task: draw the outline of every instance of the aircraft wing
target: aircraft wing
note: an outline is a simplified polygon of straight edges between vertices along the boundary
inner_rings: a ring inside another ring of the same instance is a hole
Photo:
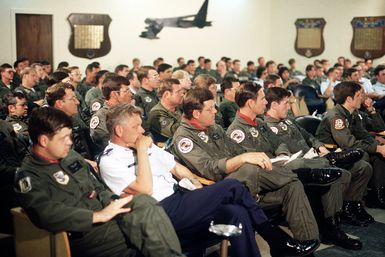
[[[146,30],[141,33],[140,37],[144,38],[153,39],[158,39],[157,34],[163,29],[164,25],[163,23],[159,21],[161,19],[153,19],[147,18],[145,21],[146,25],[147,24],[149,25],[145,28]]]

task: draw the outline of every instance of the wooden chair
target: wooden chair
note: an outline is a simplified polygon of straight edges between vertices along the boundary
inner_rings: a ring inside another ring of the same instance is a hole
[[[71,257],[70,247],[68,239],[66,232],[52,233],[42,229],[37,228],[30,220],[24,211],[19,207],[11,209],[11,212],[13,216],[14,222],[14,236],[16,253],[16,257]]]

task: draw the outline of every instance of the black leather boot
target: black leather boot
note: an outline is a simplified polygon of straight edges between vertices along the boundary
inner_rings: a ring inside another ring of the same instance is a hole
[[[294,170],[292,172],[296,173],[300,181],[305,185],[328,185],[335,181],[336,180],[341,177],[342,172],[340,168],[330,167],[326,168],[312,168],[314,169],[306,168],[302,168]]]
[[[324,233],[323,233],[321,242],[325,244],[333,244],[340,247],[351,250],[358,250],[362,249],[362,243],[360,240],[351,238],[341,229],[339,222],[338,214],[334,217],[329,217],[325,219],[325,228]]]
[[[361,202],[357,201],[356,203],[355,201],[356,207],[356,213],[358,217],[358,219],[367,223],[370,224],[375,222],[374,218],[366,211],[364,206]]]
[[[348,201],[344,202],[342,210],[340,215],[341,223],[347,224],[355,226],[360,226],[365,227],[363,226],[368,226],[368,224],[372,222],[370,218],[367,215],[369,215],[372,219],[372,217],[368,214],[365,212],[364,214],[362,210],[358,211],[358,204],[363,205],[360,203],[355,201]],[[365,213],[367,214],[366,216]]]
[[[334,165],[341,168],[348,169],[352,167],[355,162],[359,161],[362,157],[364,153],[362,150],[358,149],[349,149],[339,152],[331,152],[325,155],[324,157],[328,159],[331,165]]]
[[[270,253],[272,257],[297,256],[305,256],[310,254],[318,248],[320,244],[319,240],[307,240],[301,241],[291,238],[288,234],[278,227],[272,225],[268,222],[258,225],[256,228],[257,231],[261,236],[269,245],[270,249]]]
[[[366,206],[370,208],[378,208],[385,209],[385,189],[384,187],[380,187],[380,188],[370,190],[369,192],[368,190],[368,194],[366,198]]]

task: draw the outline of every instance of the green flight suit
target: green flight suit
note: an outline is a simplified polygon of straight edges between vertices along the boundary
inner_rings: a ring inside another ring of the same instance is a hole
[[[223,123],[224,127],[222,128],[226,129],[228,128],[234,119],[236,115],[237,110],[239,109],[238,105],[234,102],[228,101],[228,100],[224,98],[222,102],[220,103],[219,108],[223,118]]]
[[[94,87],[87,91],[87,92],[84,99],[85,99],[85,102],[88,107],[91,107],[91,104],[94,99],[98,98],[103,96],[102,93],[101,89],[98,87]]]
[[[182,256],[179,242],[171,223],[164,211],[153,198],[143,195],[136,196],[128,205],[132,210],[130,213],[117,216],[109,222],[93,224],[93,213],[101,210],[109,204],[113,194],[100,183],[88,169],[88,165],[80,155],[71,150],[67,156],[55,164],[42,159],[33,153],[24,160],[20,169],[16,174],[15,187],[17,198],[21,206],[26,212],[33,223],[38,227],[53,232],[66,231],[69,235],[71,251],[75,256],[134,256],[134,252],[131,248],[135,247],[145,256]]]
[[[72,135],[73,143],[72,148],[83,157],[86,159],[93,160],[96,154],[95,149],[96,151],[95,146],[90,135],[90,130],[89,128],[78,115],[76,115],[72,117],[73,126],[72,129]]]
[[[84,79],[77,85],[76,90],[83,98],[84,100],[87,92],[87,91],[94,87],[98,86],[92,83],[87,83],[85,79]]]
[[[305,77],[307,78],[303,79],[301,84],[309,86],[315,89],[316,89],[317,93],[320,94],[321,94],[320,87],[320,85],[316,79],[310,79],[309,77]]]
[[[295,238],[302,240],[318,238],[319,234],[317,224],[304,191],[302,183],[298,179],[297,175],[288,170],[275,166],[271,172],[266,171],[255,165],[249,164],[244,164],[237,170],[228,175],[226,172],[226,161],[229,159],[245,152],[243,148],[227,137],[223,128],[216,124],[204,130],[193,125],[187,120],[183,118],[180,126],[175,133],[173,139],[173,150],[179,161],[183,163],[191,170],[201,176],[215,181],[219,181],[228,178],[236,179],[245,184],[251,193],[259,202],[262,207],[266,208],[280,204]]]
[[[304,155],[312,148],[317,149],[324,144],[296,123],[294,119],[279,120],[266,116],[265,120],[270,128],[274,131],[287,146],[292,154],[301,150],[302,150]],[[344,198],[347,201],[361,201],[368,183],[372,174],[370,166],[365,160],[359,160],[348,170],[350,172],[349,176],[346,171],[343,172],[340,181]],[[303,168],[319,168],[331,166],[329,161],[325,158],[318,158],[310,159],[298,158],[287,164],[287,167],[292,169]]]
[[[373,188],[378,188],[385,185],[385,174],[383,170],[385,166],[385,159],[376,155],[376,148],[379,143],[368,133],[363,124],[361,115],[355,110],[351,115],[348,110],[338,103],[332,110],[328,111],[322,120],[316,132],[316,137],[321,141],[328,144],[332,144],[336,145],[342,149],[360,148],[370,155],[370,162],[373,166],[372,171],[373,175],[370,183]]]
[[[380,132],[385,131],[385,124],[383,119],[379,113],[375,111],[371,113],[366,112],[362,111],[359,111],[359,115],[360,114],[362,119],[363,125],[367,131],[372,132]]]
[[[25,118],[17,117],[19,116],[7,116],[6,121],[10,123],[13,127],[16,133],[23,135],[28,137],[28,126],[26,122]]]
[[[182,116],[182,112],[178,108],[173,112],[167,110],[160,102],[152,108],[149,114],[149,121],[150,131],[154,137],[154,142],[165,142],[172,137],[176,130],[179,126]]]
[[[270,158],[280,155],[290,155],[294,153],[290,151],[286,144],[290,145],[292,143],[285,140],[285,138],[273,133],[266,123],[260,119],[256,119],[254,122],[245,118],[238,114],[228,129],[227,134],[233,141],[239,144],[249,152],[265,152]],[[335,181],[330,185],[330,189],[325,193],[321,195],[321,200],[325,218],[334,216],[339,211],[342,209],[343,201],[343,191],[348,187],[350,180],[350,174],[346,171],[340,179]],[[330,166],[328,160],[323,158],[309,159],[298,158],[283,166],[286,168],[292,170],[300,168],[320,168]],[[299,139],[292,138],[289,140],[294,141]]]
[[[8,122],[0,119],[0,190],[0,198],[2,206],[0,209],[0,233],[13,234],[13,228],[12,217],[10,211],[11,208],[18,206],[15,200],[15,194],[13,188],[15,173],[18,167],[20,167],[23,159],[28,152],[28,148],[29,146],[28,141],[26,141],[17,134],[16,133],[12,125]]]
[[[95,113],[92,117],[90,123],[90,133],[93,140],[95,144],[95,148],[96,154],[97,154],[101,153],[108,144],[109,139],[110,141],[110,136],[108,130],[106,126],[106,116],[109,108],[105,105]]]
[[[143,125],[142,123],[143,128],[147,131],[149,131],[149,127],[148,118],[150,111],[159,101],[156,90],[149,91],[141,87],[134,96],[136,106],[142,109],[143,113],[142,115],[143,121]]]

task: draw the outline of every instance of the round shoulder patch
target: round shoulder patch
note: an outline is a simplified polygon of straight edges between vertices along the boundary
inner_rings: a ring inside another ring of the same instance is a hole
[[[232,131],[230,135],[230,138],[237,143],[241,143],[245,138],[245,135],[243,131],[238,129],[233,131]]]
[[[178,146],[178,148],[181,153],[189,153],[193,148],[193,144],[192,140],[191,140],[187,138],[183,138],[179,141]]]
[[[144,100],[146,101],[144,102],[151,103],[152,101],[152,99],[148,96],[146,96]]]
[[[345,128],[344,120],[340,118],[339,118],[335,120],[334,123],[334,128],[337,130],[341,130]]]
[[[97,116],[93,116],[90,121],[90,127],[91,129],[95,129],[99,124],[99,117]]]
[[[99,102],[94,102],[91,107],[91,110],[94,112],[98,111],[101,107],[101,103]]]
[[[20,129],[21,131],[22,127],[19,123],[14,123],[16,124],[12,124],[13,128],[16,133],[18,133]]]
[[[273,133],[278,134],[278,128],[276,127],[270,127],[270,129],[271,129]]]

